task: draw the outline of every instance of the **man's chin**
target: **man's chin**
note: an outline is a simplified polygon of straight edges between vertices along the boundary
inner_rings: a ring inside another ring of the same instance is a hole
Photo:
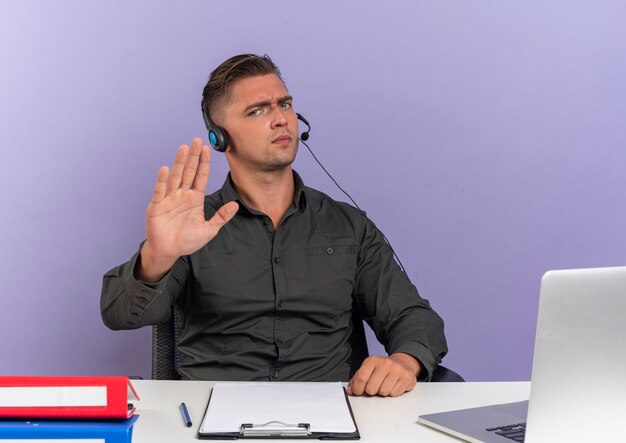
[[[264,164],[264,168],[263,169],[268,172],[273,172],[282,170],[291,166],[295,159],[295,158],[289,161],[275,161],[269,162]]]
[[[283,169],[292,165],[293,162],[295,161],[297,150],[289,155],[285,155],[279,156],[273,156],[265,161],[266,170],[270,171],[274,171]]]

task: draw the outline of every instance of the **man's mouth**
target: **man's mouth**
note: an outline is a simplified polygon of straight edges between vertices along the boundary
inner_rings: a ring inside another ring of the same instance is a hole
[[[272,143],[280,144],[283,145],[290,144],[292,140],[292,137],[287,135],[282,135],[273,140]]]

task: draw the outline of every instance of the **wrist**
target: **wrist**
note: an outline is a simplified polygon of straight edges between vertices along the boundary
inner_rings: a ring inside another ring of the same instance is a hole
[[[135,278],[146,283],[155,283],[161,280],[170,270],[177,259],[177,257],[159,257],[154,255],[150,244],[146,241],[141,250],[135,268]]]
[[[420,362],[416,358],[409,354],[399,352],[391,355],[388,357],[402,365],[417,378],[419,377],[422,368]]]

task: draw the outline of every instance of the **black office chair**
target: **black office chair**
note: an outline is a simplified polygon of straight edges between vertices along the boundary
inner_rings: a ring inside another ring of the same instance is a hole
[[[173,310],[173,322],[153,326],[152,337],[152,379],[159,380],[177,380],[181,378],[178,370],[181,360],[181,356],[177,349],[179,327],[177,321],[177,316]],[[350,378],[355,373],[369,354],[363,322],[356,312],[353,316],[353,330],[349,340],[352,350],[349,360],[350,372]],[[464,380],[459,374],[439,364],[432,375],[431,382],[463,382]]]

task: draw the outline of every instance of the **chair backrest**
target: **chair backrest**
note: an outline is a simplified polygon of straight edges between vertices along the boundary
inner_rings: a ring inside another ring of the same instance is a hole
[[[176,315],[173,310],[172,321],[162,324],[152,326],[152,379],[157,380],[177,380],[181,378],[178,370],[181,357],[180,353],[177,348],[178,338],[178,328]]]
[[[152,335],[152,379],[159,380],[177,380],[181,378],[179,371],[181,356],[177,348],[179,327],[177,315],[173,309],[171,322],[153,326]],[[350,368],[350,379],[369,355],[369,352],[363,322],[355,309],[352,318],[353,327],[349,342],[352,351],[348,361]],[[464,381],[460,375],[440,365],[434,371],[431,381]]]

